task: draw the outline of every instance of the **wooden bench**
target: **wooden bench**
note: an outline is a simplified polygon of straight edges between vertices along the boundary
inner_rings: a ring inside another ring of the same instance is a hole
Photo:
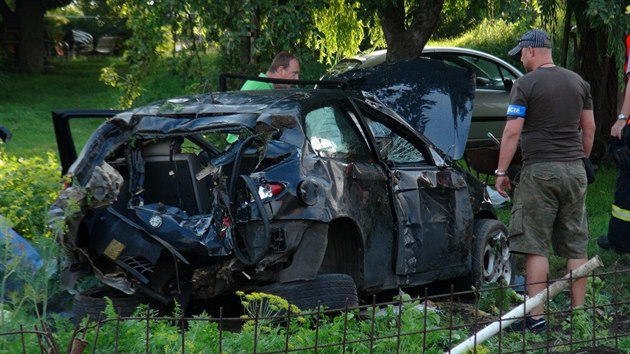
[[[97,45],[94,51],[100,54],[108,55],[109,54],[118,54],[119,48],[119,44],[120,38],[115,36],[103,36],[98,39]]]

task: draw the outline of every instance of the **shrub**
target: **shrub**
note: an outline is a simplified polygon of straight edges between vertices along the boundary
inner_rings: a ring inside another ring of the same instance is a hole
[[[7,218],[16,232],[28,239],[40,236],[51,236],[50,231],[46,228],[47,212],[49,207],[58,193],[60,186],[60,170],[58,161],[53,153],[49,152],[44,156],[33,156],[25,158],[20,158],[7,155],[0,147],[0,214]]]

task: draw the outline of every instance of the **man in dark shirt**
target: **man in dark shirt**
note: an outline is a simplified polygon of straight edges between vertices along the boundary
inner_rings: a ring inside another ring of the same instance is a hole
[[[587,262],[588,229],[585,204],[587,177],[582,158],[590,155],[594,137],[595,127],[590,85],[577,74],[555,65],[552,58],[552,43],[546,32],[539,30],[530,30],[522,36],[517,46],[510,51],[509,55],[520,55],[521,62],[528,73],[516,81],[511,91],[506,125],[503,133],[495,187],[500,194],[507,196],[506,190],[510,189],[510,182],[506,172],[520,141],[523,160],[519,183],[515,191],[510,230],[510,247],[512,252],[526,254],[527,293],[531,297],[546,289],[549,269],[548,256],[551,245],[556,254],[567,259],[567,272],[572,270]],[[512,325],[511,330],[528,329],[535,332],[546,328],[543,305],[530,310],[530,316]],[[586,279],[579,279],[571,287],[572,306],[581,306],[584,302]]]
[[[619,171],[616,183],[613,203],[611,207],[611,216],[609,223],[607,235],[601,237],[596,241],[600,247],[606,249],[611,249],[621,253],[630,253],[630,166],[628,163],[630,152],[630,117],[630,87],[626,86],[624,98],[621,109],[616,121],[611,128],[610,132],[611,138],[611,150],[613,157],[618,165]],[[630,78],[630,34],[625,37],[626,52],[624,70],[626,77]]]

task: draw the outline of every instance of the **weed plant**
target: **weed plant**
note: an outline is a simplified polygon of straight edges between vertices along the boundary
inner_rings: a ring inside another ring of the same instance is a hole
[[[81,325],[80,336],[88,345],[87,349],[102,352],[150,352],[154,353],[199,352],[259,352],[308,351],[316,346],[321,353],[351,352],[356,353],[443,353],[480,329],[470,316],[452,316],[446,304],[427,304],[405,293],[383,308],[355,309],[347,312],[325,313],[320,309],[301,311],[277,296],[262,293],[240,294],[245,315],[240,319],[241,326],[236,330],[220,330],[224,325],[204,313],[184,322],[172,320],[182,317],[181,310],[177,306],[169,318],[162,318],[144,305],[138,307],[132,319],[119,320],[110,299],[104,314],[105,321],[99,326],[86,320]],[[589,285],[588,300],[595,302],[594,310],[588,307],[571,312],[552,312],[565,305],[562,298],[549,303],[551,331],[537,334],[527,333],[502,333],[475,347],[477,353],[518,352],[523,350],[542,352],[550,348],[554,351],[573,351],[596,344],[601,347],[615,347],[626,351],[630,342],[623,338],[615,343],[610,339],[596,339],[609,337],[610,318],[603,309],[610,299],[601,295],[606,284],[596,277]],[[496,300],[488,297],[500,296],[518,302],[516,297],[482,289],[488,302],[479,302],[479,310],[491,312]],[[59,333],[58,338],[69,338],[68,333]],[[455,330],[448,322],[455,320]],[[500,287],[509,294],[510,288]],[[60,321],[59,328],[67,330]]]
[[[60,190],[60,169],[56,156],[51,152],[42,155],[35,155],[28,157],[17,157],[4,152],[2,144],[0,146],[0,214],[10,221],[11,225],[19,234],[28,239],[32,239],[38,236],[49,237],[51,234],[47,227],[47,210],[57,196]]]
[[[436,309],[426,309],[408,296],[398,304],[390,304],[382,312],[373,307],[362,313],[358,309],[332,316],[324,313],[323,309],[300,312],[296,307],[287,305],[286,300],[273,295],[258,293],[246,294],[240,293],[245,314],[240,330],[219,332],[218,324],[205,313],[188,321],[184,335],[180,331],[182,327],[168,321],[156,319],[155,314],[144,306],[140,306],[134,315],[137,320],[109,321],[98,327],[85,321],[82,326],[88,329],[81,335],[88,344],[88,351],[95,342],[99,352],[143,352],[148,348],[148,352],[159,353],[176,353],[185,348],[185,352],[218,352],[220,347],[223,352],[234,353],[281,351],[310,351],[306,348],[318,347],[318,352],[327,353],[352,352],[361,353],[373,352],[384,353],[442,353],[449,344],[449,337],[458,340],[464,338],[464,332],[443,330],[442,315]],[[112,304],[110,300],[104,314],[108,318],[117,318]],[[177,307],[171,317],[178,318],[182,314]],[[149,327],[149,344],[138,339],[145,338]],[[273,315],[268,318],[261,315]]]

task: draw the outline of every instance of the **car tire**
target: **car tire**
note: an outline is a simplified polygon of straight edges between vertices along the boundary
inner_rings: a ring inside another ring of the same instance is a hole
[[[485,283],[497,282],[503,279],[508,286],[511,283],[514,267],[508,244],[508,230],[500,221],[493,219],[478,219],[475,223],[473,244],[472,251],[472,280],[474,285],[478,286]]]
[[[348,274],[332,273],[330,274],[320,274],[314,280],[306,281],[299,281],[284,283],[276,283],[261,287],[258,291],[282,297],[291,304],[296,305],[300,310],[317,308],[318,304],[330,309],[336,310],[355,307],[359,305],[358,297],[355,282]]]
[[[142,304],[149,303],[150,299],[146,297],[141,297],[128,295],[110,287],[105,286],[91,289],[90,289],[74,296],[72,303],[72,318],[75,323],[80,323],[87,315],[90,321],[96,321],[105,319],[104,311],[107,305],[105,297],[111,298],[116,313],[121,317],[127,317],[131,316],[137,307]]]

